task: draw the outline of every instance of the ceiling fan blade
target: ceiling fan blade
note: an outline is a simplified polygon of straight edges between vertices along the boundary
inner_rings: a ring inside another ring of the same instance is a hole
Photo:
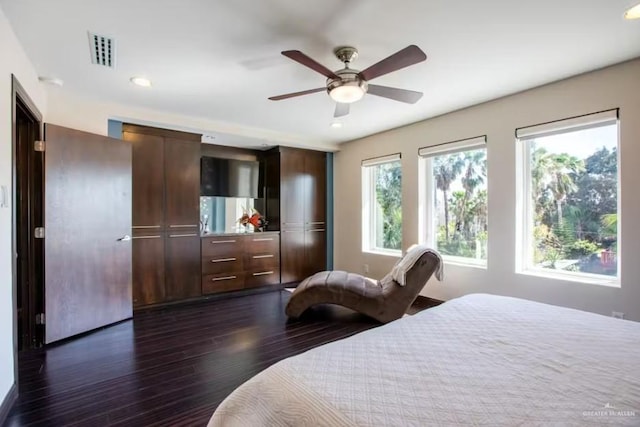
[[[414,104],[422,98],[423,94],[422,92],[408,90],[390,87],[369,84],[367,93],[378,96],[387,98],[405,103]]]
[[[332,78],[336,79],[339,78],[335,73],[324,66],[303,53],[297,50],[282,51],[281,54],[307,67],[312,69],[328,78]]]
[[[350,104],[346,103],[337,103],[334,115],[335,118],[342,117],[348,115],[350,110]]]
[[[368,81],[386,74],[390,73],[426,60],[427,58],[426,54],[418,47],[414,45],[411,45],[403,49],[375,64],[360,72],[359,75],[363,79]]]
[[[302,91],[275,96],[270,97],[267,99],[274,101],[282,100],[294,97],[300,96],[326,91],[326,87],[321,87],[323,88],[319,88]]]

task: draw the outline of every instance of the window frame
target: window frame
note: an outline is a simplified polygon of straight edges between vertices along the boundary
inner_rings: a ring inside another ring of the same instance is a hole
[[[435,188],[433,180],[433,158],[438,156],[484,149],[486,153],[486,160],[488,166],[488,155],[487,135],[453,141],[420,148],[418,151],[419,161],[419,241],[438,250],[437,245],[436,212],[434,204]],[[444,262],[450,264],[487,269],[489,254],[488,246],[486,259],[471,258],[441,254]],[[487,165],[486,185],[488,191],[488,169]],[[487,205],[490,198],[487,190]],[[487,223],[489,216],[487,211]]]
[[[516,182],[517,201],[516,270],[517,274],[536,276],[556,280],[615,287],[621,287],[621,243],[622,239],[621,226],[622,219],[621,202],[620,124],[619,108],[598,112],[516,129],[516,151],[518,158],[517,165],[519,171]],[[534,266],[534,207],[531,184],[531,141],[542,137],[566,134],[615,124],[617,130],[616,147],[617,174],[617,231],[616,242],[618,246],[616,276],[609,276],[600,274],[555,270]]]
[[[362,251],[368,253],[398,257],[402,256],[402,249],[391,249],[376,246],[376,230],[375,226],[377,218],[377,210],[374,209],[376,200],[375,175],[376,167],[381,165],[398,162],[402,173],[402,158],[401,153],[396,153],[379,157],[363,160],[361,164],[362,184]]]

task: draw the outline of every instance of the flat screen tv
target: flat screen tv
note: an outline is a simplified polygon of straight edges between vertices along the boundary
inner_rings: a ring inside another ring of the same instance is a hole
[[[258,161],[246,161],[203,156],[201,159],[201,196],[237,197],[254,198],[262,198],[260,164]]]

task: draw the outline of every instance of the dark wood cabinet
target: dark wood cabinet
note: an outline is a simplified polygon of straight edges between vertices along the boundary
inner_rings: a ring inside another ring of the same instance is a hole
[[[281,189],[280,193],[281,215],[280,219],[282,227],[303,227],[305,222],[305,210],[307,179],[305,175],[305,152],[300,150],[292,149],[281,149],[280,164],[280,183]]]
[[[169,230],[183,230],[188,229],[199,230],[200,165],[200,143],[172,138],[164,138],[164,155],[165,221]]]
[[[280,241],[278,233],[270,232],[237,235],[222,235],[202,238],[201,248],[202,256],[202,294],[210,294],[270,285],[280,285]]]
[[[279,179],[279,209],[267,209],[267,217],[272,221],[271,212],[277,211],[276,225],[281,229],[281,275],[282,283],[298,282],[308,276],[326,268],[326,153],[306,150],[278,147],[276,158],[272,152],[266,156],[267,176],[266,188],[273,188],[273,173],[268,172],[270,164],[272,170],[277,170]],[[273,206],[273,200],[267,197],[267,207]],[[278,164],[274,159],[279,160]]]
[[[164,226],[164,153],[163,137],[141,134],[125,131],[123,135],[124,140],[131,142],[132,150],[132,219],[133,229],[142,230],[162,230]]]
[[[304,260],[304,277],[307,277],[318,272],[326,269],[326,252],[327,248],[326,237],[326,231],[323,224],[321,228],[312,228],[305,231]]]
[[[327,208],[326,201],[327,186],[326,181],[326,153],[322,152],[306,152],[304,158],[304,189],[303,191],[305,215],[305,225],[310,226],[315,229],[325,227],[317,227],[317,225],[324,225],[326,221],[326,212]]]
[[[198,233],[169,232],[165,241],[165,284],[166,300],[170,301],[196,297],[201,295],[201,276],[200,253],[200,237]]]
[[[281,232],[281,275],[282,283],[288,283],[300,281],[304,278],[309,270],[305,265],[305,232],[303,228],[298,229],[283,229]]]
[[[165,270],[164,266],[165,256],[165,252],[164,235],[157,233],[155,234],[145,233],[136,234],[135,230],[132,242],[132,259],[135,260],[134,265],[132,278],[133,284],[133,303],[134,307],[138,307],[147,305],[160,303],[165,301]]]
[[[136,308],[154,304],[200,296],[201,292],[199,217],[200,155],[200,135],[126,124],[123,127],[123,139],[132,144],[133,250],[132,254],[133,274],[133,303]]]

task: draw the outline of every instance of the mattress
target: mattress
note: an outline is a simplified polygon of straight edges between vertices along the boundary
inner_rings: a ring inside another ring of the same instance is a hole
[[[633,322],[514,298],[475,294],[449,301],[439,306],[348,338],[319,347],[277,363],[243,384],[223,401],[211,418],[209,426],[534,426],[560,425],[565,426],[640,425],[640,323]]]

